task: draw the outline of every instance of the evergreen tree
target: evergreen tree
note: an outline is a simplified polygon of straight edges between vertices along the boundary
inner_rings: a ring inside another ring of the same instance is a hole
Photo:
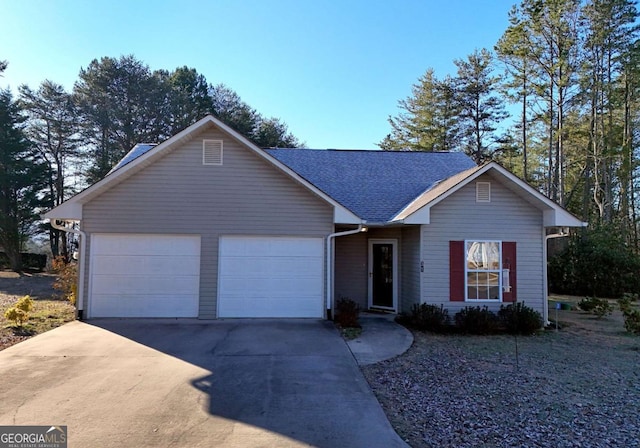
[[[170,136],[167,126],[166,93],[159,78],[151,74],[148,66],[131,56],[123,56],[117,59],[105,57],[100,60],[93,60],[86,69],[81,69],[78,80],[74,87],[74,94],[80,110],[83,133],[92,147],[92,164],[88,172],[88,182],[94,182],[100,179],[137,143],[147,142],[152,143],[160,142]]]
[[[35,224],[39,217],[38,214],[43,204],[39,194],[46,185],[46,166],[38,162],[22,129],[24,119],[20,115],[20,111],[9,90],[0,90],[0,244],[3,248],[9,260],[11,268],[16,271],[21,271],[21,251],[26,240],[35,230]]]
[[[66,92],[62,86],[46,79],[35,92],[26,85],[20,86],[20,104],[27,118],[25,131],[31,142],[37,156],[47,167],[47,181],[48,185],[44,199],[48,208],[52,208],[60,204],[75,192],[71,185],[70,176],[78,177],[73,168],[78,162],[79,153],[78,118],[77,110],[70,94]],[[50,235],[50,244],[52,253],[54,257],[61,255],[67,260],[69,259],[66,234],[47,225],[47,229]]]
[[[438,151],[448,151],[457,149],[460,139],[460,132],[458,120],[459,111],[459,105],[456,100],[454,83],[450,76],[441,81],[436,78],[434,71],[430,67],[412,88],[412,95],[405,99],[399,101],[399,107],[402,111],[399,115],[388,119],[393,131],[378,144],[383,150],[408,150],[433,152]]]
[[[456,99],[460,112],[460,122],[462,142],[462,148],[476,163],[481,164],[493,159],[500,148],[499,144],[501,140],[495,133],[500,122],[508,116],[504,108],[504,103],[501,97],[497,95],[497,88],[500,78],[492,74],[492,65],[493,57],[487,49],[477,50],[465,60],[454,60],[455,64],[458,68],[456,82]]]

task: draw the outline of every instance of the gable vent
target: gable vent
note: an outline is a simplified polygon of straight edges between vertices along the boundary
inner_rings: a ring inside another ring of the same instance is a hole
[[[203,165],[223,165],[223,140],[203,140]]]
[[[491,182],[476,182],[476,202],[491,202]]]

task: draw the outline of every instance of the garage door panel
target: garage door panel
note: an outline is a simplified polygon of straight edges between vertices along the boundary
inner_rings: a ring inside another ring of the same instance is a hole
[[[306,297],[302,296],[294,301],[263,296],[259,297],[248,297],[245,296],[237,298],[234,302],[229,301],[223,305],[220,311],[224,317],[241,317],[270,318],[274,317],[285,318],[318,317],[316,314],[309,316],[309,301],[315,301],[318,297]],[[246,310],[251,310],[250,316],[246,316]],[[318,306],[317,312],[321,312],[321,306]]]
[[[163,257],[153,256],[130,256],[96,255],[93,261],[93,265],[96,272],[108,272],[114,275],[126,275],[135,272],[155,273],[162,274],[171,273],[171,275],[187,275],[198,271],[199,267],[199,260],[195,257],[181,257],[167,256]]]
[[[219,317],[323,317],[323,262],[324,244],[322,238],[278,237],[222,237],[220,243],[219,279],[220,283],[219,292],[218,313]]]
[[[191,255],[199,250],[200,246],[199,239],[192,236],[180,235],[169,235],[119,234],[117,235],[94,235],[91,249],[93,254],[100,255],[115,255],[119,256],[128,255],[138,256],[143,255],[161,255],[172,256]]]
[[[91,236],[90,289],[90,317],[197,317],[199,305],[200,261],[200,236],[181,235],[97,234]]]
[[[323,267],[323,261],[321,257],[310,258],[306,257],[261,257],[249,256],[244,258],[240,257],[226,257],[224,263],[222,263],[220,271],[222,276],[246,278],[246,270],[252,270],[251,276],[258,278],[287,278],[291,276],[291,273],[295,272],[297,277],[303,276],[315,278]]]
[[[93,278],[95,291],[108,291],[109,295],[124,294],[137,294],[146,295],[165,294],[169,291],[175,294],[185,294],[190,295],[197,294],[199,288],[192,276],[174,276],[169,278],[165,276],[156,276],[148,275],[142,276],[130,275],[113,277],[115,276],[98,275]]]
[[[174,294],[167,296],[160,295],[148,296],[120,294],[113,295],[109,294],[99,294],[95,296],[96,300],[93,307],[93,311],[96,316],[123,317],[194,317],[192,308],[184,305],[190,302],[191,295],[176,295]],[[148,306],[152,304],[152,309]]]

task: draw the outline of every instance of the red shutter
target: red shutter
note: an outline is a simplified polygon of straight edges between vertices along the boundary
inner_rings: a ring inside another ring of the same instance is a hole
[[[510,292],[503,292],[503,302],[517,302],[517,277],[516,268],[517,264],[516,251],[516,242],[502,242],[502,269],[509,269],[509,280],[511,288]]]
[[[464,241],[450,241],[450,291],[450,301],[465,301],[465,253]]]

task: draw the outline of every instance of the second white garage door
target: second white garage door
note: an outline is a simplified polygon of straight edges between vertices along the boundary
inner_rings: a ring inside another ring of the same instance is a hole
[[[220,239],[218,317],[298,317],[323,318],[323,271],[324,247],[322,238],[268,237],[245,237],[227,236]]]
[[[90,257],[90,290],[89,317],[197,317],[199,305],[200,247],[200,237],[187,235],[113,234],[95,234],[91,236]]]

